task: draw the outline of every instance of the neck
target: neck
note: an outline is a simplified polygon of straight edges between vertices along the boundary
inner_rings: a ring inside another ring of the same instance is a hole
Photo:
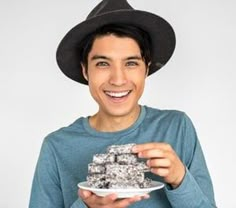
[[[123,130],[133,125],[138,118],[141,110],[140,106],[137,106],[132,112],[127,115],[117,116],[109,115],[103,112],[100,112],[100,111],[96,114],[90,117],[89,120],[90,126],[99,131],[106,132],[113,132]]]

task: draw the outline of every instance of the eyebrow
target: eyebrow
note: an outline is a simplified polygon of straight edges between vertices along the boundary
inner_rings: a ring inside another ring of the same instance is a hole
[[[91,61],[92,60],[102,59],[111,60],[109,57],[101,55],[95,55],[91,57]]]
[[[143,58],[141,56],[137,55],[135,56],[131,56],[126,58],[125,60],[129,60],[134,59],[139,60],[143,60]]]
[[[91,57],[91,60],[103,59],[108,60],[113,60],[111,58],[103,55],[95,55]],[[125,58],[124,60],[133,60],[134,59],[139,60],[143,60],[143,58],[139,55],[133,55],[135,56],[130,56]]]

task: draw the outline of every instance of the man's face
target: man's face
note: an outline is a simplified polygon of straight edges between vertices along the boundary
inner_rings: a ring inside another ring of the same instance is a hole
[[[103,115],[119,117],[121,116],[132,115],[132,112],[137,112],[138,105],[138,101],[143,92],[147,71],[145,63],[141,56],[140,48],[139,47],[135,40],[127,37],[119,37],[112,35],[106,35],[95,39],[91,50],[88,55],[87,73],[84,67],[83,68],[84,75],[88,82],[90,91],[92,96],[99,105],[99,113]]]

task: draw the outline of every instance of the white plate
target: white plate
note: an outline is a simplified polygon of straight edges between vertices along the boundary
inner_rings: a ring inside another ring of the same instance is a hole
[[[164,184],[160,182],[156,181],[152,181],[151,184],[152,185],[148,188],[143,188],[121,189],[104,189],[94,188],[90,187],[86,181],[78,184],[78,187],[82,189],[90,191],[94,193],[99,196],[105,196],[112,193],[116,193],[118,198],[127,198],[132,197],[137,195],[142,196],[151,192],[152,191],[160,189],[164,187]]]

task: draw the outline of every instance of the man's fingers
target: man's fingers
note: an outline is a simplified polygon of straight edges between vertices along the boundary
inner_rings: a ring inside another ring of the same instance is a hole
[[[153,168],[161,168],[159,167],[167,168],[171,166],[171,162],[168,158],[164,158],[162,159],[149,159],[147,162],[148,167]]]
[[[149,197],[149,195],[144,195],[146,196],[135,196],[131,198],[127,198],[118,200],[115,202],[114,203],[114,207],[121,208],[127,207],[136,202],[140,201],[144,199],[148,199]]]
[[[79,195],[82,199],[86,199],[92,195],[92,193],[90,191],[79,189],[78,193]]]
[[[135,196],[131,198],[119,199],[117,199],[117,195],[115,194],[111,194],[104,197],[101,197],[94,194],[92,192],[81,189],[79,189],[78,193],[81,198],[86,204],[90,206],[103,207],[111,207],[122,208],[127,207],[134,203],[144,199],[148,199],[149,197],[149,195],[139,196]]]
[[[166,177],[170,172],[168,168],[151,168],[151,172],[158,175],[162,177]]]
[[[135,145],[132,149],[133,153],[137,153],[142,152],[148,150],[154,149],[167,150],[171,150],[172,148],[169,144],[165,143],[158,143],[154,142],[156,143],[151,143],[139,144]]]
[[[149,150],[145,150],[138,153],[138,157],[143,158],[161,158],[165,157],[164,152],[163,150],[157,149],[147,149]]]
[[[101,205],[105,205],[113,203],[116,199],[117,201],[117,195],[115,194],[110,194],[104,197],[99,197],[97,196],[99,200],[97,204]]]

